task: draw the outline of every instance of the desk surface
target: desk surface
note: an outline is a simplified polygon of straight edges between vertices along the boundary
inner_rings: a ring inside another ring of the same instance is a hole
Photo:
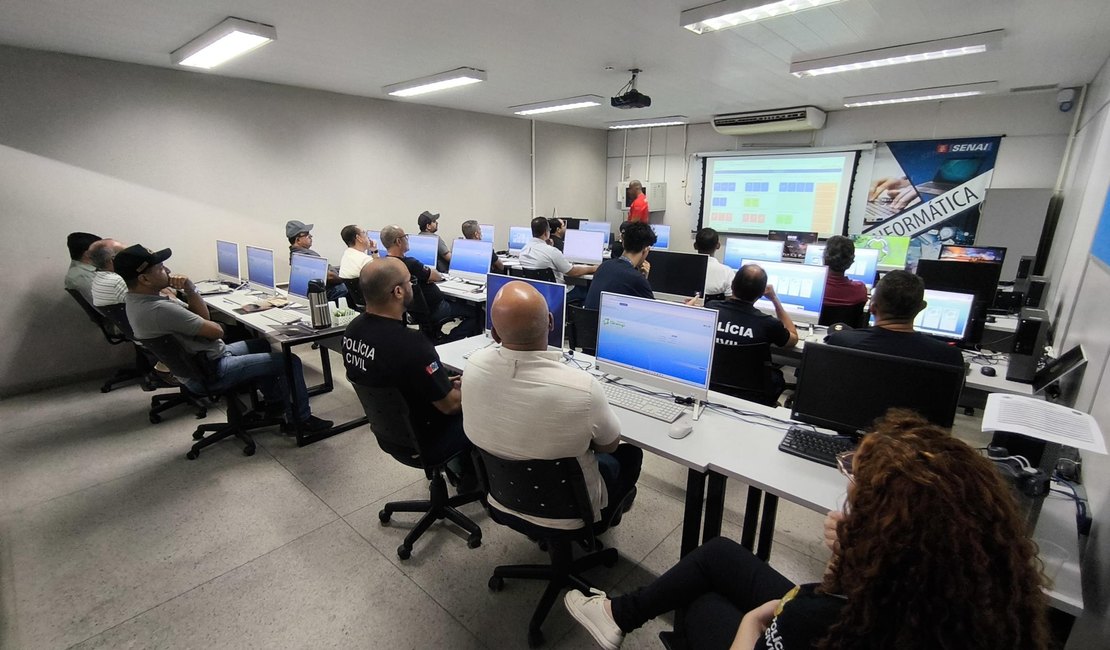
[[[480,286],[470,284],[457,280],[450,280],[436,283],[436,285],[444,295],[457,299],[478,304],[484,304],[486,301],[486,289],[484,285]]]
[[[248,291],[241,290],[236,292],[202,296],[209,309],[214,309],[226,315],[275,341],[280,342],[287,339],[307,340],[316,337],[323,338],[342,333],[346,326],[334,326],[329,328],[317,329],[312,328],[307,307],[281,310],[299,315],[303,318],[300,323],[291,327],[271,320],[264,315],[270,310],[244,314],[237,311],[242,305],[228,300],[228,296],[242,296],[249,295]]]

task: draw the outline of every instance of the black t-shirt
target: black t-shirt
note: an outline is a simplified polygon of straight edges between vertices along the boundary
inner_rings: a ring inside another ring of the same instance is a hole
[[[435,310],[443,300],[442,292],[430,279],[431,270],[415,258],[405,256],[399,258],[406,266],[414,282],[414,290],[422,293],[429,314]],[[417,313],[422,311],[414,308],[412,312]]]
[[[645,298],[655,299],[649,282],[639,270],[633,267],[631,263],[626,257],[604,261],[593,276],[586,299],[583,306],[588,309],[599,310],[602,291]]]
[[[807,649],[814,647],[815,643],[826,635],[830,627],[837,621],[845,601],[843,597],[815,592],[816,584],[807,584],[796,587],[785,595],[782,599],[775,617],[753,650],[784,650]]]
[[[410,329],[401,321],[364,313],[352,321],[346,329],[343,339],[344,364],[349,382],[370,387],[395,387],[402,393],[410,409],[410,419],[415,430],[432,434],[442,431],[456,418],[461,418],[461,414],[445,415],[432,404],[447,396],[452,389],[452,385],[435,349],[426,336],[416,330]]]
[[[716,339],[717,345],[743,345],[761,343],[767,343],[778,346],[783,346],[788,342],[790,334],[782,323],[776,318],[762,312],[752,305],[734,300],[711,301],[705,307],[719,311]]]
[[[834,333],[827,337],[826,343],[900,357],[930,361],[960,366],[964,365],[963,356],[959,349],[918,332],[900,332],[877,327],[871,327]]]

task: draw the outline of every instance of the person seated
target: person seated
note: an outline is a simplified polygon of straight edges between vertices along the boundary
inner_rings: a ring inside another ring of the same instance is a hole
[[[597,379],[590,374],[563,364],[560,351],[548,352],[548,336],[555,323],[540,292],[523,281],[511,281],[500,289],[491,304],[492,336],[502,346],[485,348],[474,353],[467,362],[463,409],[466,434],[477,447],[508,460],[578,458],[593,508],[593,521],[613,525],[630,506],[640,471],[643,453],[638,447],[620,443],[620,424]],[[546,519],[515,512],[509,504],[502,504],[490,497],[489,505],[534,524],[552,528],[573,529],[581,527],[581,520]]]
[[[722,294],[726,297],[729,295],[735,272],[716,258],[715,254],[721,247],[719,233],[713,228],[706,227],[699,230],[695,235],[694,248],[699,253],[708,256],[708,261],[705,286],[703,296],[707,297]]]
[[[114,270],[127,283],[126,314],[137,340],[173,335],[188,353],[205,356],[214,380],[207,385],[210,390],[219,391],[251,379],[258,379],[265,401],[266,413],[277,416],[284,414],[287,423],[297,425],[302,432],[315,433],[331,429],[333,422],[312,416],[300,360],[293,354],[293,386],[298,410],[293,412],[287,387],[283,354],[271,351],[268,339],[261,338],[227,344],[222,339],[224,332],[222,325],[211,320],[207,306],[188,276],[171,273],[164,263],[172,254],[169,248],[155,252],[140,245],[133,245],[117,253],[114,259]],[[160,294],[166,287],[183,292],[185,304]],[[190,379],[183,384],[199,394],[204,394],[204,388]]]
[[[548,219],[550,238],[549,243],[560,251],[564,251],[564,239],[566,231],[566,226],[565,221],[556,217]]]
[[[476,220],[466,220],[461,226],[462,235],[464,239],[475,240],[482,240],[482,234],[480,226]],[[500,274],[504,274],[506,270],[503,264],[500,260],[495,252],[493,252],[491,262],[490,272]]]
[[[114,258],[118,253],[126,248],[122,243],[112,239],[101,239],[93,244],[89,249],[89,258],[96,271],[90,287],[93,307],[103,307],[116,304],[124,303],[128,290],[125,282],[114,270]]]
[[[91,285],[97,268],[91,264],[89,249],[93,244],[101,239],[98,235],[82,232],[72,232],[67,237],[67,247],[71,261],[64,280],[64,289],[77,290],[91,306],[92,303]]]
[[[548,219],[543,217],[535,217],[530,223],[532,238],[522,249],[519,258],[521,268],[533,270],[546,269],[552,269],[558,282],[563,282],[563,276],[578,277],[594,273],[598,270],[598,265],[588,265],[572,264],[567,261],[560,250],[548,243],[550,236],[550,227]]]
[[[438,230],[438,221],[440,217],[440,213],[432,213],[428,211],[424,211],[418,217],[418,226],[420,234],[435,234]],[[440,273],[447,273],[449,268],[451,257],[451,251],[441,236],[438,241],[436,265],[436,270]]]
[[[730,648],[788,650],[807,648],[895,648],[905,650],[951,648],[1047,650],[1049,642],[1044,573],[1011,491],[987,457],[912,412],[892,410],[863,438],[857,451],[841,455],[841,471],[849,478],[844,512],[830,512],[825,521],[825,541],[832,554],[821,582],[797,586],[738,544],[721,536],[704,544],[648,585],[632,593],[609,599],[603,592],[589,597],[573,589],[565,595],[566,608],[603,648],[619,648],[625,635],[665,612],[682,609],[686,612],[684,631],[689,647],[707,650]]]
[[[286,234],[290,243],[289,252],[289,260],[291,264],[293,254],[309,255],[315,257],[323,257],[312,249],[313,237],[311,233],[314,224],[306,224],[297,220],[289,220],[286,225]],[[326,280],[327,288],[327,300],[332,301],[337,301],[347,296],[347,290],[338,274],[338,268],[329,264]]]
[[[865,285],[861,282],[849,279],[845,275],[845,271],[853,265],[855,258],[855,246],[850,238],[839,235],[834,235],[827,240],[823,256],[824,265],[828,267],[823,306],[840,306],[863,305],[867,299],[867,290]]]
[[[378,252],[376,243],[368,237],[365,228],[355,225],[347,225],[341,231],[341,238],[347,246],[341,259],[337,274],[343,280],[358,278],[362,267],[371,262]]]
[[[654,295],[648,280],[650,265],[647,260],[650,248],[657,240],[657,236],[646,222],[627,221],[622,224],[622,253],[620,257],[604,261],[597,270],[591,283],[583,306],[588,309],[599,310],[602,291],[645,298],[654,299]]]
[[[415,289],[421,292],[427,311],[417,315],[423,323],[435,323],[455,318],[462,320],[451,332],[447,340],[455,340],[476,334],[478,325],[473,309],[445,299],[435,283],[444,280],[441,274],[435,269],[426,266],[414,258],[406,255],[409,249],[409,237],[399,225],[389,225],[381,230],[380,237],[389,257],[396,258],[408,269]]]
[[[832,333],[826,339],[826,343],[908,358],[945,363],[962,366],[964,362],[962,352],[957,348],[914,330],[914,318],[928,305],[924,299],[924,285],[921,278],[904,270],[896,270],[888,273],[877,283],[870,304],[870,312],[875,318],[875,326]]]
[[[421,433],[421,451],[430,458],[447,458],[472,448],[463,430],[461,378],[448,376],[433,345],[425,336],[406,326],[403,316],[414,298],[410,271],[401,259],[391,255],[365,267],[360,271],[360,289],[366,301],[365,313],[359,315],[346,328],[343,339],[347,379],[354,384],[375,388],[394,387],[400,392],[408,406],[412,428]],[[469,460],[456,459],[448,466],[459,479],[460,491],[468,491],[476,485],[477,476]],[[389,453],[411,456],[413,449],[398,449]]]

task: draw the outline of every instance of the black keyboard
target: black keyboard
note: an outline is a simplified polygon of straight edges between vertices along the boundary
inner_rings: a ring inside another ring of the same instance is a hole
[[[842,452],[853,450],[856,446],[856,442],[850,437],[823,434],[810,430],[791,426],[779,446],[779,450],[830,467],[837,467],[836,455]]]

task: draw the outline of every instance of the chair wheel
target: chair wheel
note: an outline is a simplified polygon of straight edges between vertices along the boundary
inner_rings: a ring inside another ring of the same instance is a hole
[[[106,393],[110,392],[112,388],[110,384],[105,384],[100,388],[100,392],[105,393]]]
[[[468,548],[472,549],[477,548],[481,545],[481,534],[472,534],[468,537],[467,544]]]
[[[256,453],[256,448],[253,444],[252,446],[245,447],[243,451],[244,456],[252,456]]]
[[[397,553],[398,557],[402,560],[406,560],[410,558],[411,554],[411,548],[403,544],[397,548]]]
[[[503,590],[504,586],[504,578],[495,575],[490,578],[487,585],[490,590],[494,592],[499,592]]]
[[[198,429],[199,430],[194,431],[191,437],[195,440],[200,440],[204,437],[204,433],[203,431]]]
[[[391,518],[391,514],[387,510],[383,509],[378,514],[379,522],[384,525],[389,523]]]
[[[544,645],[545,641],[542,631],[537,629],[538,630],[529,630],[528,635],[528,644],[529,648],[537,648]]]
[[[157,424],[161,422],[163,418],[158,414],[152,412],[149,416],[149,421],[153,424]]]
[[[207,412],[206,408],[201,410],[197,410],[195,416],[196,419],[203,419],[207,417]]]
[[[199,457],[199,452],[195,450],[189,450],[191,451],[187,452],[186,457],[189,460],[194,460]]]

